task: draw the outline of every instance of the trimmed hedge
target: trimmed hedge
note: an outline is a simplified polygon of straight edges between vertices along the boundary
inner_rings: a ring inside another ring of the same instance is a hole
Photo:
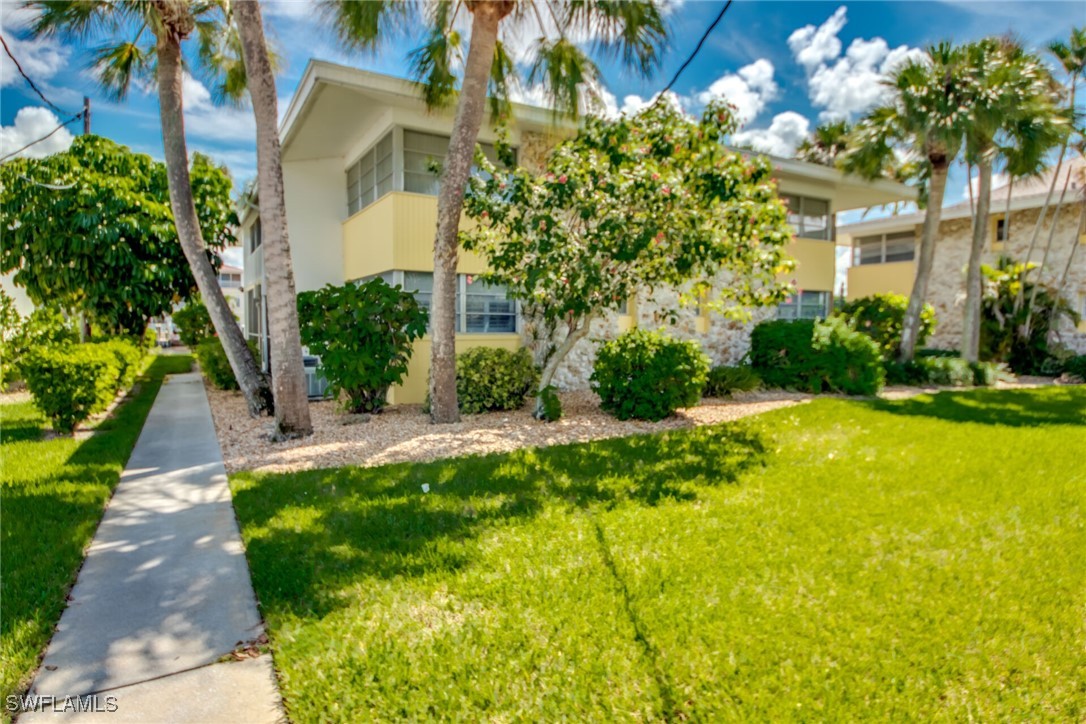
[[[28,353],[22,364],[27,385],[36,405],[49,419],[57,432],[71,433],[75,427],[95,413],[104,410],[116,396],[121,370],[117,355],[103,346],[87,344],[37,348]]]
[[[655,421],[666,418],[680,408],[693,406],[698,402],[708,377],[709,361],[696,342],[677,340],[658,332],[636,329],[600,346],[591,380],[592,388],[600,395],[602,408],[622,420],[633,418]]]
[[[192,351],[203,373],[215,388],[225,390],[235,390],[239,389],[234,373],[218,336],[204,338]],[[255,341],[249,340],[248,345],[259,365],[259,353]]]
[[[877,344],[884,359],[894,359],[899,355],[905,314],[910,300],[907,296],[895,294],[876,294],[847,302],[835,316],[842,318],[854,329],[872,338]],[[934,330],[936,322],[934,308],[929,304],[925,304],[921,310],[917,344],[923,344]]]
[[[976,386],[981,387],[994,385],[999,374],[998,366],[989,362],[969,363],[957,357],[939,356],[926,356],[904,363],[886,362],[886,377],[889,384],[916,386],[925,385],[964,387]]]
[[[750,357],[752,366],[767,386],[817,393],[826,392],[841,392],[852,395],[876,395],[885,380],[879,347],[871,338],[853,329],[841,319],[831,318],[817,323],[812,320],[772,320],[757,325],[752,332]]]
[[[140,368],[140,363],[144,355],[144,350],[128,339],[122,338],[115,338],[107,341],[95,343],[93,345],[109,352],[116,358],[119,370],[117,384],[117,390],[126,389],[134,383]]]
[[[1068,375],[1075,377],[1086,383],[1086,355],[1078,355],[1069,358],[1063,362],[1063,372]]]
[[[457,395],[460,410],[466,414],[517,409],[524,405],[525,398],[538,384],[539,374],[527,349],[522,348],[514,352],[502,348],[476,347],[457,355],[456,362]]]
[[[724,397],[736,392],[745,392],[757,390],[762,386],[762,380],[750,365],[726,366],[722,365],[712,368],[709,372],[703,395],[707,397]]]

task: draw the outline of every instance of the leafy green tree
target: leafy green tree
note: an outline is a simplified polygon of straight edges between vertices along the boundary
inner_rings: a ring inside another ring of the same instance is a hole
[[[178,328],[178,335],[182,344],[193,349],[206,338],[215,336],[215,330],[206,307],[198,295],[172,314],[172,320]]]
[[[414,295],[377,278],[363,284],[327,285],[319,290],[298,294],[298,301],[302,340],[312,352],[321,357],[321,367],[333,394],[344,398],[344,406],[351,412],[378,412],[386,405],[388,388],[403,381],[411,357],[413,342],[426,332],[427,311],[419,307]]]
[[[184,125],[182,88],[184,63],[181,45],[195,34],[198,40],[195,61],[213,80],[212,94],[219,98],[238,98],[244,87],[244,67],[240,60],[240,43],[231,33],[228,0],[29,0],[27,7],[38,12],[33,28],[34,35],[102,43],[94,52],[94,71],[105,90],[119,101],[125,97],[134,79],[155,79],[157,87],[169,192],[178,239],[252,414],[273,410],[272,393],[218,285],[217,275],[206,253],[205,241],[195,203]]]
[[[902,295],[892,294],[876,294],[870,296],[848,301],[833,315],[847,321],[851,327],[873,339],[879,347],[883,358],[888,361],[899,359],[903,324],[908,305],[908,298]],[[921,314],[921,322],[917,338],[917,344],[923,344],[926,339],[934,330],[936,322],[934,308],[926,303]]]
[[[945,43],[928,47],[923,58],[906,62],[891,75],[887,82],[893,93],[890,102],[871,111],[858,123],[849,140],[849,150],[840,156],[839,165],[845,170],[872,178],[884,176],[895,155],[904,152],[920,158],[921,166],[918,175],[922,183],[921,204],[925,210],[917,260],[917,271],[902,326],[900,360],[907,361],[913,359],[920,335],[923,309],[926,303],[948,172],[963,146],[964,116],[961,109],[963,56],[960,48]]]
[[[723,140],[737,129],[731,112],[723,104],[711,104],[697,121],[668,104],[658,103],[629,118],[613,121],[591,119],[577,136],[560,144],[550,155],[541,175],[522,168],[502,171],[477,154],[483,176],[471,179],[465,210],[479,224],[461,235],[465,249],[481,251],[489,263],[485,281],[505,285],[511,296],[521,300],[542,353],[541,391],[549,387],[559,365],[576,343],[588,334],[593,321],[608,311],[617,309],[633,295],[662,287],[688,289],[686,297],[720,309],[728,305],[762,305],[780,303],[789,290],[777,280],[792,265],[783,248],[793,238],[766,159],[729,150]],[[730,276],[711,298],[712,281],[725,272]],[[536,414],[542,415],[542,400],[538,400]]]
[[[88,135],[77,137],[68,151],[40,159],[17,159],[0,167],[0,224],[5,230],[5,242],[0,250],[0,272],[14,272],[14,280],[36,304],[58,303],[70,310],[81,310],[108,332],[141,334],[148,318],[169,312],[175,301],[188,299],[195,289],[192,273],[179,244],[169,203],[166,166],[104,138]],[[202,254],[212,268],[220,264],[217,252],[234,241],[231,229],[237,222],[230,196],[232,185],[229,175],[203,155],[194,154],[191,175],[196,211],[204,234]]]
[[[1061,143],[1068,130],[1068,124],[1059,109],[1059,86],[1041,59],[1023,48],[1018,42],[1007,38],[987,38],[967,45],[963,51],[963,88],[962,101],[966,160],[978,168],[978,188],[970,254],[966,275],[966,293],[961,350],[963,359],[972,363],[978,361],[981,323],[982,287],[981,257],[989,231],[992,172],[996,162],[1007,157],[1004,147],[1015,146],[1019,156],[1038,158]]]
[[[542,86],[556,110],[575,117],[582,89],[590,91],[598,85],[599,69],[576,39],[592,38],[596,52],[618,58],[624,66],[646,77],[658,66],[668,35],[660,4],[652,0],[558,2],[554,0],[469,0],[463,3],[444,0],[429,2],[325,0],[324,6],[346,45],[370,51],[399,31],[422,27],[423,43],[410,54],[415,75],[423,81],[423,96],[428,106],[439,107],[456,100],[456,112],[442,174],[434,252],[433,300],[431,326],[433,340],[430,385],[432,421],[447,424],[459,419],[456,391],[455,350],[455,317],[457,241],[463,198],[489,93],[493,112],[505,108],[509,90],[520,82],[518,66],[509,50],[510,37],[531,37],[534,42],[526,80]],[[463,58],[463,36],[456,25],[461,8],[471,15],[470,45]],[[456,68],[463,67],[459,90],[456,81]]]

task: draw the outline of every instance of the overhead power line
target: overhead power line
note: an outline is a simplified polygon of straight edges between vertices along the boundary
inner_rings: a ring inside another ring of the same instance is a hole
[[[15,65],[20,75],[24,78],[31,88],[42,100],[45,103],[59,115],[62,117],[68,113],[60,108],[49,100],[22,68],[22,67],[11,51],[5,39],[0,34],[0,40],[6,53]]]
[[[47,134],[27,144],[19,149],[0,158],[0,164],[15,156],[34,145],[46,140],[66,126],[82,118],[82,112],[76,114],[68,120],[63,122]]]
[[[700,39],[692,52],[679,68],[665,88],[658,94],[657,99],[663,98],[666,93],[670,91],[681,75],[692,62],[699,52],[707,39],[722,19],[732,4],[733,0],[727,0],[720,12],[709,26]]]

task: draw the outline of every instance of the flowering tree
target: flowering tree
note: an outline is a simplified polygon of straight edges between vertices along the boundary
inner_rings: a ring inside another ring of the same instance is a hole
[[[483,173],[471,180],[464,209],[478,224],[461,234],[464,248],[481,252],[489,262],[484,281],[506,285],[511,296],[521,300],[542,350],[540,391],[547,390],[562,360],[602,314],[620,307],[632,294],[667,286],[681,291],[680,301],[697,300],[719,310],[742,315],[741,307],[778,304],[790,290],[777,279],[793,265],[782,248],[793,237],[767,161],[727,149],[723,140],[737,128],[729,107],[712,103],[698,122],[666,103],[656,103],[635,116],[614,121],[590,119],[583,131],[554,149],[540,175],[523,168],[499,170],[478,153],[476,160]],[[726,271],[732,280],[713,296],[713,280]],[[543,416],[541,400],[537,399],[536,417]],[[507,148],[499,148],[511,162]],[[673,317],[677,310],[662,310]]]

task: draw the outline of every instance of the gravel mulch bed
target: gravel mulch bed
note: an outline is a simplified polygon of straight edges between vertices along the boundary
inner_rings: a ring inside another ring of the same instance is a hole
[[[286,472],[351,465],[374,466],[398,462],[420,462],[465,455],[512,451],[524,447],[539,447],[679,429],[726,422],[809,401],[813,395],[776,390],[739,394],[730,399],[708,399],[661,422],[619,421],[599,409],[599,398],[592,392],[572,392],[560,394],[565,417],[556,423],[543,423],[532,418],[527,408],[511,412],[464,416],[458,424],[434,426],[418,405],[394,406],[372,417],[345,415],[335,401],[311,402],[310,409],[315,434],[304,439],[275,443],[268,441],[273,427],[268,418],[251,419],[240,393],[217,390],[205,383],[227,471],[231,473],[244,470]],[[884,399],[902,399],[935,391],[939,388],[891,387],[880,393]],[[1039,378],[998,384],[1000,388],[1030,387],[1053,382],[1049,379]]]
[[[403,405],[389,408],[363,422],[354,416],[345,415],[334,401],[312,402],[310,410],[315,432],[308,438],[277,443],[268,442],[272,426],[267,418],[251,419],[240,393],[222,391],[206,386],[227,472],[246,470],[284,472],[349,465],[370,466],[409,461],[427,461],[471,454],[482,454],[679,429],[728,421],[807,401],[812,396],[785,392],[752,393],[737,400],[705,400],[703,404],[656,423],[617,420],[599,409],[597,396],[587,391],[561,394],[564,418],[552,424],[534,420],[527,408],[511,412],[464,416],[458,424],[434,426],[418,405]]]

